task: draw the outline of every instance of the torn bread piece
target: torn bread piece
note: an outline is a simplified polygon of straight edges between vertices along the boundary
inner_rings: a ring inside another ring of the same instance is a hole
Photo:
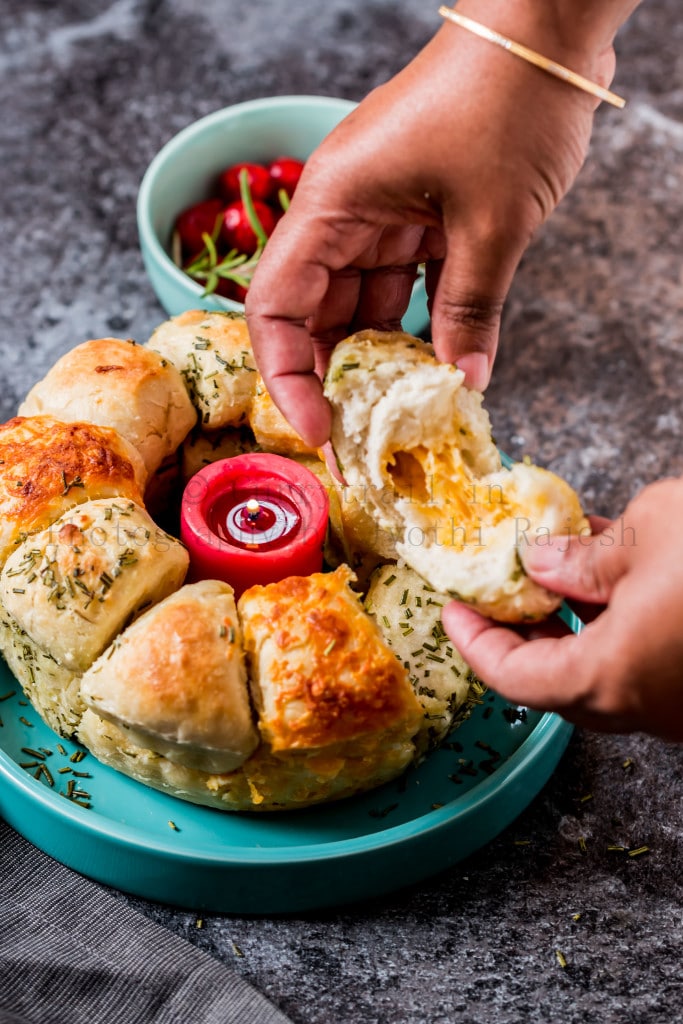
[[[525,543],[541,542],[551,534],[571,535],[590,531],[576,494],[565,481],[542,468],[522,463],[505,470],[492,438],[488,415],[482,407],[482,394],[464,388],[462,370],[437,361],[430,345],[403,333],[368,331],[358,333],[336,346],[325,377],[325,393],[333,409],[332,444],[344,477],[383,528],[399,532],[395,552],[437,591],[462,599],[486,615],[502,621],[528,621],[545,617],[560,605],[562,599],[532,581],[525,573],[519,554]]]
[[[197,416],[180,373],[166,358],[129,340],[104,338],[87,341],[73,348],[58,360],[43,379],[33,387],[19,408],[19,414],[24,416],[49,415],[66,422],[81,421],[114,428],[138,451],[151,477],[168,456],[173,454],[195,423]]]
[[[81,691],[85,703],[102,717],[126,731],[130,742],[165,755],[169,760],[192,769],[214,773],[230,772],[243,763],[259,744],[259,735],[252,721],[240,627],[232,587],[214,579],[186,585],[151,608],[120,634],[83,676]]]

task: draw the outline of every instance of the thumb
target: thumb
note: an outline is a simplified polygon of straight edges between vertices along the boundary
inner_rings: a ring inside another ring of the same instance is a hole
[[[497,348],[503,306],[520,253],[509,254],[506,260],[500,246],[487,245],[458,233],[457,237],[449,236],[447,256],[443,262],[427,272],[426,282],[430,298],[432,339],[437,357],[443,362],[456,363],[465,373],[465,383],[469,387],[482,392],[488,384]]]
[[[562,535],[546,538],[543,544],[533,543],[518,551],[525,570],[531,579],[550,590],[572,599],[599,604],[607,603],[617,582],[628,570],[628,547],[614,543],[612,531],[606,530],[601,534],[587,536],[581,535],[569,537]]]

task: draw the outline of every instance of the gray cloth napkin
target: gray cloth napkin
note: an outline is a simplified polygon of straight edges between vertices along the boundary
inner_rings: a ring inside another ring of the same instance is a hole
[[[38,851],[5,823],[0,821],[0,1024],[164,1024],[291,1024],[290,1020],[240,976],[195,947],[157,925],[101,888]]]

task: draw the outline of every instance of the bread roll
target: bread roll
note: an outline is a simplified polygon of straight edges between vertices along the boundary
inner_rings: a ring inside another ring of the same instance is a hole
[[[189,310],[166,321],[157,327],[147,343],[149,349],[159,353],[176,367],[184,379],[191,398],[199,414],[199,422],[204,429],[213,431],[244,423],[255,392],[257,373],[245,318],[238,313]]]
[[[112,647],[103,653],[83,676],[81,691],[84,701],[99,715],[126,730],[130,741],[165,755],[169,760],[193,769],[214,773],[230,772],[242,764],[258,745],[258,734],[252,721],[240,628],[232,587],[219,581],[207,580],[183,587],[147,611],[117,637]]]
[[[157,353],[125,340],[105,338],[88,341],[74,348],[61,357],[44,378],[33,387],[20,407],[19,415],[30,416],[48,414],[66,422],[79,421],[113,427],[138,451],[150,477],[168,456],[174,452],[196,422],[196,414],[180,374],[170,362]]]
[[[451,730],[469,715],[473,704],[480,702],[484,689],[447,636],[441,623],[441,609],[449,600],[447,595],[437,593],[406,565],[388,565],[375,570],[364,603],[365,610],[375,621],[385,640],[408,673],[411,684],[423,710],[423,717],[415,742],[419,753],[423,753],[440,745]]]
[[[196,472],[217,461],[260,450],[249,427],[228,428],[210,433],[197,429],[191,432],[181,447],[181,471],[183,480],[186,484]]]
[[[0,576],[0,603],[40,650],[54,658],[59,665],[73,672],[84,672],[128,622],[152,604],[180,587],[188,567],[188,555],[181,543],[158,528],[142,508],[123,499],[99,499],[85,503],[68,512],[45,529],[25,539],[8,558]]]
[[[135,449],[114,430],[85,423],[65,423],[48,416],[37,416],[32,418],[16,417],[0,426],[0,567],[23,537],[46,526],[72,507],[90,499],[119,497],[141,504],[146,475],[144,464]]]
[[[454,366],[437,362],[430,346],[401,332],[362,331],[336,346],[325,378],[325,393],[333,408],[332,443],[344,477],[383,529],[398,531],[397,554],[437,591],[462,599],[486,615],[504,621],[525,621],[544,617],[560,605],[561,599],[528,579],[517,551],[524,545],[557,533],[575,534],[589,530],[577,496],[565,481],[544,469],[524,463],[503,470],[480,394],[463,387],[464,374]]]
[[[317,456],[317,450],[308,446],[291,426],[276,406],[267,390],[260,373],[257,378],[255,391],[248,415],[249,425],[261,450],[292,457],[305,456]]]
[[[51,655],[42,651],[9,614],[3,609],[0,613],[0,649],[9,669],[21,684],[26,696],[50,728],[67,739],[74,736],[85,708],[80,693],[81,675],[59,665]]]
[[[372,742],[388,752],[403,743],[410,758],[411,741],[420,723],[421,710],[405,673],[348,585],[352,574],[345,565],[330,573],[319,573],[304,577],[290,577],[272,585],[251,587],[238,601],[250,671],[250,683],[262,737],[275,753],[292,750],[334,752],[340,755],[363,737],[372,737]]]

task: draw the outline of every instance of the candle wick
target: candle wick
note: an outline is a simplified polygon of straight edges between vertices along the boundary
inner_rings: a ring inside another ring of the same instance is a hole
[[[259,502],[255,499],[249,499],[246,504],[247,518],[252,522],[257,519],[261,510]]]

